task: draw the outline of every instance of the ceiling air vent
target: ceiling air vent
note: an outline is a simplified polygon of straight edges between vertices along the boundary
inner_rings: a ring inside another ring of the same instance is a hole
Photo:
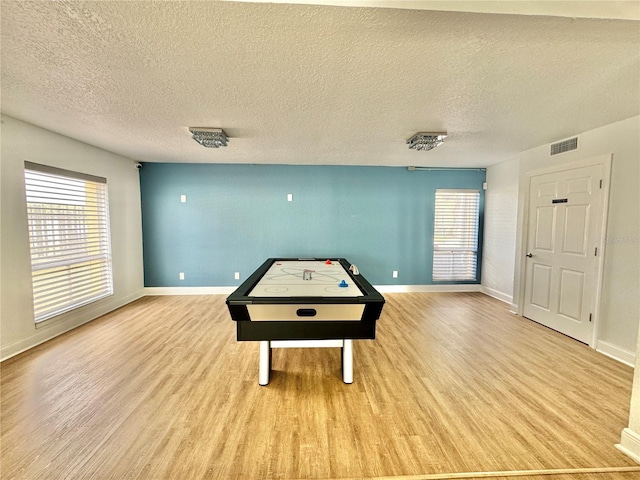
[[[578,149],[578,137],[574,137],[572,138],[555,143],[550,145],[550,155],[552,156],[569,151]]]

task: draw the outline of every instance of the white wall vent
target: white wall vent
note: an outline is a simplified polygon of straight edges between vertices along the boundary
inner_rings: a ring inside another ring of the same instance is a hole
[[[573,150],[576,150],[578,147],[578,137],[574,137],[569,139],[560,141],[555,143],[551,144],[550,149],[550,154],[551,156]]]

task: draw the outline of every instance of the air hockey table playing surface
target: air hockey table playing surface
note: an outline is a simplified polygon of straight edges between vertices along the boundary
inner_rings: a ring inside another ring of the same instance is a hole
[[[255,297],[327,297],[331,296],[348,297],[357,297],[364,296],[362,292],[352,280],[351,276],[345,268],[339,261],[331,260],[275,260],[253,288],[249,295]]]

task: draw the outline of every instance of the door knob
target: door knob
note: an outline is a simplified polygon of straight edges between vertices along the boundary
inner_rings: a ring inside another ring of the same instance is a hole
[[[526,254],[526,257],[531,258],[533,257],[533,254],[529,252],[529,253]]]

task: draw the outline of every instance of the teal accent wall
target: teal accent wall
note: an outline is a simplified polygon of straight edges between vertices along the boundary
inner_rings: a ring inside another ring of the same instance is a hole
[[[363,275],[374,285],[431,285],[433,224],[435,188],[478,188],[481,193],[481,217],[484,210],[484,170],[409,171],[405,168],[392,167],[191,164],[146,163],[140,172],[143,228],[145,287],[190,286],[237,286],[269,257],[343,257],[357,265]],[[392,278],[392,270],[399,270],[398,279]],[[241,272],[240,280],[234,280],[234,272]],[[287,202],[287,194],[293,194],[293,202]],[[186,203],[181,203],[180,195],[186,195]],[[179,272],[184,272],[185,280],[179,280]],[[480,267],[476,283],[480,280]]]

